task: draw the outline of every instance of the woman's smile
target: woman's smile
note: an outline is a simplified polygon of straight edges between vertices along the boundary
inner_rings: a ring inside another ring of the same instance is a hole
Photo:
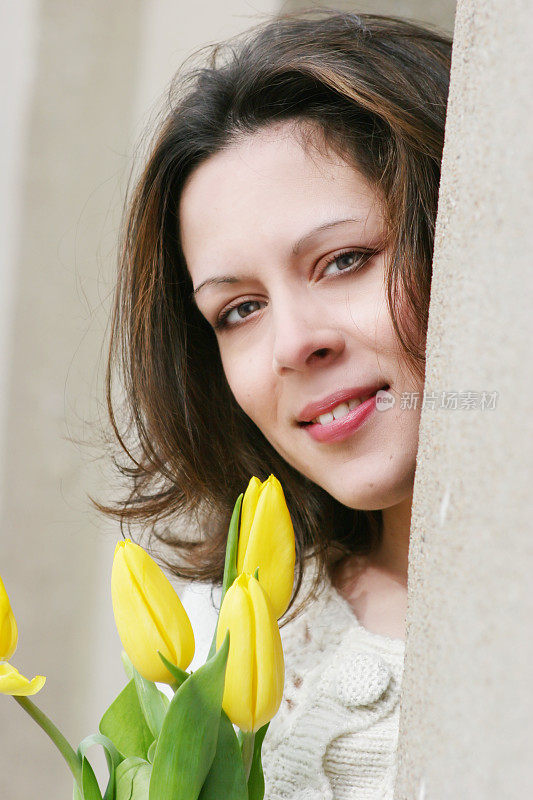
[[[238,140],[197,167],[184,186],[180,207],[181,244],[193,283],[195,303],[216,332],[225,375],[237,402],[286,461],[346,505],[355,508],[377,509],[399,502],[413,479],[418,439],[419,409],[401,409],[400,394],[420,390],[420,382],[409,372],[394,331],[386,302],[385,275],[388,254],[383,207],[379,194],[356,169],[332,151],[303,145],[297,124],[284,121]],[[396,402],[384,414],[376,411],[375,392],[386,388]]]
[[[308,422],[302,421],[299,424],[305,427],[306,433],[319,442],[328,442],[339,441],[347,438],[355,431],[372,415],[376,408],[376,396],[377,392],[388,389],[388,385],[379,387],[368,392],[364,389],[355,389],[338,392],[329,400],[315,404],[315,410],[319,407],[323,411]]]

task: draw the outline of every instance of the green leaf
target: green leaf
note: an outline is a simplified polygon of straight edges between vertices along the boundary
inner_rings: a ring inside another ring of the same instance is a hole
[[[83,796],[84,800],[102,800],[102,796],[94,772],[90,763],[85,756],[82,763],[82,780]]]
[[[154,759],[156,747],[157,747],[157,740],[154,740],[150,746],[149,750],[148,751],[148,760],[152,765]]]
[[[238,497],[233,510],[228,531],[222,589],[220,602],[222,603],[225,594],[233,583],[237,576],[237,561],[240,513],[243,496],[242,492]],[[216,627],[208,655],[208,660],[212,657],[216,650]]]
[[[270,723],[267,723],[257,731],[255,735],[254,746],[254,750],[248,783],[248,794],[249,800],[263,800],[265,787],[264,777],[261,760],[261,750],[264,739]]]
[[[238,497],[233,510],[228,532],[223,579],[222,594],[222,598],[233,583],[237,576],[237,560],[240,512],[243,498],[242,492]]]
[[[90,747],[97,745],[103,746],[109,772],[109,778],[106,790],[104,794],[104,800],[114,800],[115,794],[115,770],[124,758],[109,738],[100,733],[91,735],[85,738],[80,744],[77,751],[78,755],[82,761]],[[73,799],[76,800],[76,795]]]
[[[123,649],[121,652],[121,658],[126,675],[129,680],[133,679],[133,665],[126,652]]]
[[[198,800],[221,800],[248,800],[248,792],[239,743],[232,724],[222,709],[218,736],[217,747],[214,759],[199,796]]]
[[[154,738],[157,738],[160,732],[166,712],[167,708],[162,698],[162,694],[154,683],[145,679],[134,667],[133,669],[133,675],[138,698],[146,722]]]
[[[111,740],[121,754],[125,757],[137,756],[146,759],[148,750],[154,738],[145,720],[139,701],[134,681],[132,679],[126,686],[107,710],[100,721],[99,731]]]
[[[181,669],[165,658],[159,650],[158,654],[163,663],[169,671],[174,677],[176,683],[178,687],[182,684],[189,678],[191,674]]]
[[[116,773],[116,780],[117,784],[116,793],[114,800],[148,800],[149,794],[149,786],[151,771],[151,765],[143,759],[136,757],[125,759],[118,767]]]
[[[150,784],[149,800],[196,800],[207,776],[215,755],[218,737],[226,666],[229,649],[229,632],[223,644],[214,657],[192,674],[177,690],[170,704],[157,744]]]
[[[73,786],[73,800],[83,800],[83,797],[79,788],[76,782],[77,781],[74,781]]]

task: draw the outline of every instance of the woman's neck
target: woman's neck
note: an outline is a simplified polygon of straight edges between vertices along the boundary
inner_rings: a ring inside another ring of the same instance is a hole
[[[383,526],[383,535],[381,544],[377,552],[370,558],[370,562],[377,568],[389,573],[407,585],[408,564],[413,491],[411,490],[409,496],[396,505],[382,510]]]
[[[405,639],[405,620],[407,605],[407,585],[409,540],[412,498],[412,491],[410,496],[397,505],[383,511],[383,537],[379,550],[369,556],[355,556],[344,559],[337,565],[333,578],[333,583],[337,590],[351,606],[360,623],[370,631],[395,638]]]

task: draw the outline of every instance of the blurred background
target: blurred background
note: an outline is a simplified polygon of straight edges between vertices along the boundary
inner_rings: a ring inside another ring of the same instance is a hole
[[[447,32],[453,31],[455,0],[380,0],[354,3],[278,2],[267,0],[186,3],[167,0],[77,0],[22,0],[3,4],[0,55],[3,79],[0,209],[0,427],[1,481],[0,570],[19,625],[19,648],[12,662],[28,678],[41,673],[49,678],[37,700],[75,747],[84,736],[97,731],[100,716],[124,684],[119,645],[113,622],[109,585],[112,556],[119,530],[94,512],[88,497],[117,497],[116,477],[98,441],[106,421],[103,388],[109,311],[114,279],[117,240],[126,182],[139,157],[138,142],[163,102],[167,84],[184,59],[200,48],[241,31],[280,11],[322,7],[399,15],[430,23]],[[6,800],[71,797],[70,774],[46,738],[10,697],[0,697],[0,797]]]

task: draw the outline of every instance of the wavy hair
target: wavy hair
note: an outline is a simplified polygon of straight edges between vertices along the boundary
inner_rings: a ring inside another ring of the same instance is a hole
[[[107,400],[112,427],[123,456],[114,458],[128,485],[126,496],[115,503],[96,506],[128,527],[136,523],[169,546],[165,562],[178,577],[218,584],[222,577],[227,528],[233,504],[253,473],[263,480],[273,472],[282,482],[295,528],[297,557],[294,600],[300,588],[305,559],[312,554],[320,567],[313,588],[331,567],[332,554],[369,553],[379,546],[382,534],[382,512],[348,509],[285,462],[237,404],[226,382],[214,333],[191,300],[192,285],[180,245],[178,206],[183,184],[196,167],[243,135],[249,135],[271,123],[292,120],[312,123],[325,142],[383,192],[392,254],[387,270],[387,302],[397,337],[414,372],[423,376],[433,248],[451,56],[451,39],[438,31],[394,17],[324,11],[279,16],[211,49],[202,65],[180,71],[173,82],[166,107],[155,132],[145,166],[127,201],[112,322],[107,377]],[[407,301],[407,314],[399,314],[399,294]]]

